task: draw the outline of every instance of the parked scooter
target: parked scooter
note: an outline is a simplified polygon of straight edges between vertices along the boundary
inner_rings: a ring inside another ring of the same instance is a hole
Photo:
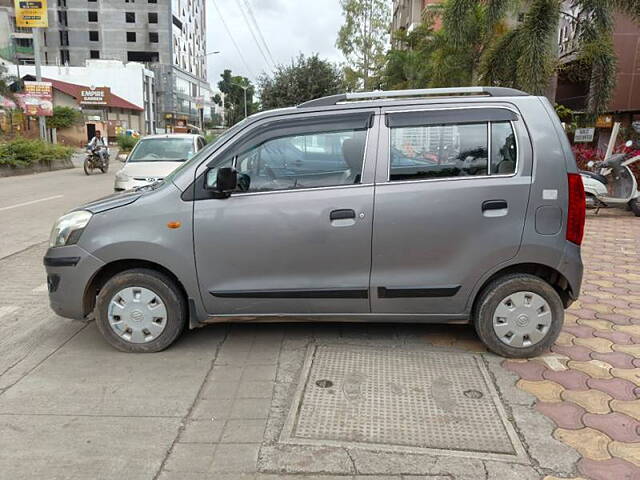
[[[626,152],[612,155],[604,161],[595,162],[591,161],[587,164],[589,168],[598,168],[597,172],[584,170],[580,171],[585,189],[587,208],[596,208],[596,215],[600,208],[607,207],[630,209],[635,215],[640,217],[640,194],[635,177],[629,166],[640,159],[640,155],[631,158]],[[634,144],[631,140],[624,145],[628,148]]]

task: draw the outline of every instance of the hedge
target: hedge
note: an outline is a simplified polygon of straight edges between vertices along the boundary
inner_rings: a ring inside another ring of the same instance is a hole
[[[17,138],[7,142],[0,142],[0,166],[8,165],[15,167],[25,167],[40,163],[41,164],[47,164],[55,160],[59,160],[70,159],[75,149],[66,146],[50,144],[39,140],[33,140],[22,138]]]

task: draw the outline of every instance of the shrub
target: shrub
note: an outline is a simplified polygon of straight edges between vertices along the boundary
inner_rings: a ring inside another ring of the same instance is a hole
[[[122,151],[126,152],[131,151],[136,144],[138,142],[139,138],[127,135],[119,135],[116,140],[118,145]]]
[[[0,143],[0,165],[7,165],[15,167],[24,167],[39,163],[43,163],[47,164],[54,160],[65,159],[70,159],[74,149],[60,145],[55,145],[44,142],[40,140],[33,140],[22,138],[17,138],[8,142]]]
[[[53,109],[53,116],[46,118],[46,124],[48,128],[55,128],[64,129],[80,123],[82,119],[82,113],[73,108],[64,106],[55,106]]]

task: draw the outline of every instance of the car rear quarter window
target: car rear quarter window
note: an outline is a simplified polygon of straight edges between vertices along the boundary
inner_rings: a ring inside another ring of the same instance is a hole
[[[515,173],[517,158],[517,150],[515,136],[511,122],[495,122],[491,124],[491,173],[500,175]]]

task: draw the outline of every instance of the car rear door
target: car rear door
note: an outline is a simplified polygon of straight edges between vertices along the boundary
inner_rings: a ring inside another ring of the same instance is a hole
[[[236,144],[218,155],[208,163],[214,170],[223,166],[234,166],[238,172],[240,189],[228,198],[216,199],[203,193],[194,203],[194,243],[199,285],[206,309],[212,315],[267,315],[290,314],[364,313],[370,312],[368,295],[371,258],[371,242],[376,141],[373,125],[374,110],[333,112],[329,115],[303,115],[266,122],[243,134]],[[351,175],[342,151],[335,150],[334,143],[347,140],[358,143],[359,175]],[[279,156],[296,148],[298,164],[291,166]]]
[[[371,296],[372,312],[436,315],[463,314],[469,307],[469,296],[474,286],[485,273],[516,255],[520,246],[531,181],[531,149],[520,114],[508,105],[462,105],[443,108],[384,109],[381,125],[376,187],[372,255]]]

